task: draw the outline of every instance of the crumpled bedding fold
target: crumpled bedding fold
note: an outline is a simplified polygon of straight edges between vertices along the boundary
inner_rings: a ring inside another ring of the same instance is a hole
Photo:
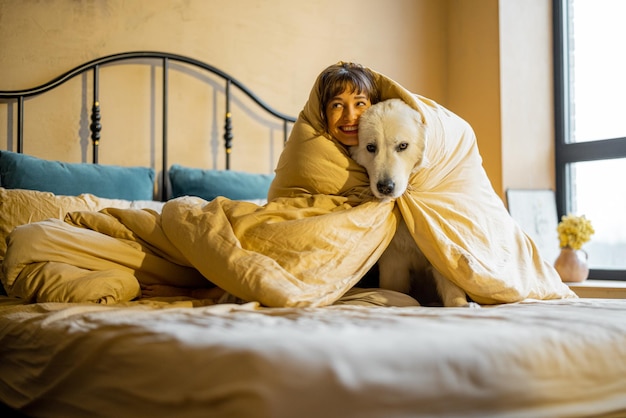
[[[353,287],[376,262],[392,238],[400,216],[405,219],[418,245],[435,267],[466,291],[476,303],[491,304],[517,302],[526,299],[549,299],[575,297],[550,265],[541,259],[535,246],[509,215],[485,174],[472,128],[462,119],[430,100],[414,95],[384,75],[376,74],[383,99],[401,98],[418,111],[427,125],[426,166],[412,177],[410,190],[395,202],[377,202],[372,196],[365,170],[356,164],[341,145],[323,133],[316,84],[295,125],[279,161],[268,198],[269,203],[263,206],[220,198],[210,202],[188,197],[168,201],[160,214],[150,210],[122,209],[70,213],[63,222],[53,220],[18,227],[9,237],[6,257],[3,263],[3,283],[9,294],[30,301],[89,301],[112,302],[130,300],[140,295],[139,283],[160,283],[181,286],[203,286],[207,279],[236,297],[268,306],[322,306],[332,304]],[[63,274],[63,264],[71,274]]]

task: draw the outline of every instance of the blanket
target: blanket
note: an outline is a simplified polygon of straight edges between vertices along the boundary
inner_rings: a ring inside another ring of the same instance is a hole
[[[482,304],[512,303],[527,299],[556,299],[576,296],[561,281],[553,267],[541,258],[533,242],[512,219],[487,178],[472,129],[464,120],[431,100],[411,93],[383,74],[375,73],[382,99],[401,98],[420,113],[429,131],[426,148],[426,167],[413,175],[410,190],[395,201],[381,202],[372,197],[366,172],[350,158],[346,149],[324,132],[319,107],[317,81],[293,128],[277,166],[266,206],[220,198],[209,202],[187,196],[167,202],[160,213],[147,209],[106,209],[99,212],[72,212],[62,221],[50,220],[17,227],[8,238],[2,280],[8,294],[29,301],[88,301],[112,303],[140,297],[140,283],[158,283],[190,287],[206,285],[207,280],[239,298],[269,306],[323,306],[335,303],[371,269],[391,240],[399,220],[403,216],[419,248],[439,271],[466,291],[473,300]]]

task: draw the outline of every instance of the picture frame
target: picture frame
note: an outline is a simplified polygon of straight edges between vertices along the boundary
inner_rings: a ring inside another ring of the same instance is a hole
[[[559,240],[557,231],[558,221],[558,216],[554,191],[549,189],[507,189],[506,196],[509,213],[522,229],[534,242],[542,258],[549,263],[553,264],[560,252]]]

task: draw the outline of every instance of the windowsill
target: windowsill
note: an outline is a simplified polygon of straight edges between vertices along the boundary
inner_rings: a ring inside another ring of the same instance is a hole
[[[569,282],[565,282],[580,298],[599,298],[622,299],[626,299],[626,281],[612,280],[588,280],[579,283]]]

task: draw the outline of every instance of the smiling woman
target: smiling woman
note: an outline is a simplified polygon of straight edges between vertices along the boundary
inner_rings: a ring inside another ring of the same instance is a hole
[[[321,100],[320,105],[320,112],[328,133],[344,146],[353,146],[358,144],[358,122],[362,113],[373,104],[379,101],[379,96],[373,74],[369,69],[354,63],[341,62],[330,66],[321,74],[319,87]]]

